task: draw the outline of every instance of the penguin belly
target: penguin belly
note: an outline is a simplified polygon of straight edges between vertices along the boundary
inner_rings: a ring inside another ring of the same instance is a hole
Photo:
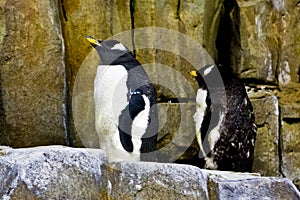
[[[94,83],[94,90],[95,112],[95,121],[96,131],[98,135],[100,148],[106,152],[107,156],[109,162],[115,162],[124,160],[131,161],[140,161],[140,147],[142,142],[140,138],[131,138],[136,145],[133,152],[127,152],[123,147],[121,143],[119,134],[118,125],[119,121],[118,120],[121,113],[129,103],[127,96],[129,92],[126,84],[128,77],[128,73],[126,69],[121,65],[117,65],[113,66],[109,65],[99,65],[97,71]]]

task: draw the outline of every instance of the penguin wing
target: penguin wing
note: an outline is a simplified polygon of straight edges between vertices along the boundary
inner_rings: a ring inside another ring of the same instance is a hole
[[[133,152],[133,146],[131,132],[132,120],[129,113],[129,105],[127,105],[123,111],[122,111],[120,116],[119,117],[119,125],[118,127],[120,140],[123,147],[127,152]]]
[[[120,140],[122,145],[125,150],[129,152],[133,152],[133,148],[134,148],[132,141],[132,137],[133,125],[134,120],[145,108],[145,101],[141,93],[139,92],[133,92],[130,97],[129,99],[129,103],[126,107],[121,113],[120,117],[119,118],[119,130]],[[147,124],[148,122],[149,118],[148,120],[147,118]]]

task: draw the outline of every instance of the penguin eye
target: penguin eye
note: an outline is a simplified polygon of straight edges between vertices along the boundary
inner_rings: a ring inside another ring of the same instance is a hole
[[[126,47],[120,43],[116,44],[110,49],[112,50],[116,50],[127,51]]]

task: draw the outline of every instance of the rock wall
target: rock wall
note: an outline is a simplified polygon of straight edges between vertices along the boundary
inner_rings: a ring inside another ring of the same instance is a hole
[[[255,151],[254,171],[267,176],[281,176],[290,178],[299,188],[300,166],[298,160],[300,159],[299,138],[300,114],[299,59],[300,51],[300,3],[296,0],[211,0],[195,1],[167,0],[163,1],[145,0],[118,1],[98,0],[88,1],[80,0],[74,1],[68,0],[20,2],[13,0],[0,0],[0,130],[0,144],[15,147],[25,147],[58,144],[80,147],[98,147],[97,137],[94,130],[92,88],[98,58],[85,40],[85,36],[90,35],[104,39],[126,32],[125,44],[131,49],[135,49],[136,56],[143,64],[147,64],[146,71],[157,80],[168,80],[167,85],[156,84],[159,97],[161,122],[159,147],[169,146],[162,153],[167,162],[175,159],[163,153],[169,150],[183,159],[194,154],[197,148],[192,141],[194,124],[186,125],[192,121],[196,83],[186,72],[196,67],[182,56],[193,54],[184,48],[186,42],[170,37],[164,45],[172,45],[173,50],[151,48],[153,41],[160,41],[161,35],[153,36],[149,30],[149,38],[140,37],[139,31],[130,31],[148,27],[160,27],[180,32],[205,48],[216,62],[229,63],[248,86],[249,95],[254,106],[258,133]],[[157,63],[168,67],[167,77],[161,75],[160,66],[152,64]],[[187,80],[188,88],[183,82],[178,80]]]
[[[66,66],[64,60],[64,41],[61,29],[60,16],[58,8],[58,1],[43,1],[23,2],[14,1],[0,1],[0,30],[0,52],[1,100],[1,128],[0,139],[1,143],[16,147],[44,145],[49,144],[66,144],[65,139],[65,124],[66,116],[64,115],[65,99],[64,84],[65,86],[65,74]]]
[[[251,199],[254,197],[258,199],[283,199],[296,200],[300,198],[300,194],[290,180],[283,178],[272,178],[260,177],[256,174],[221,172],[210,170],[202,170],[196,167],[186,165],[138,162],[129,162],[107,163],[104,151],[97,149],[89,149],[71,148],[59,146],[53,146],[19,149],[13,149],[6,147],[0,146],[0,180],[1,184],[0,189],[0,195],[1,199],[97,199],[123,200],[134,199],[141,199],[145,200],[149,199],[203,199],[207,200],[212,199]]]

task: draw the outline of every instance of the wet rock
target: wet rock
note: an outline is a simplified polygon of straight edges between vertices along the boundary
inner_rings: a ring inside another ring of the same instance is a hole
[[[19,149],[13,149],[5,147],[0,147],[0,182],[1,180],[0,193],[1,199],[104,199],[106,194],[107,180],[107,172],[105,171],[106,161],[103,151],[94,149],[75,149],[59,146],[46,146],[42,147]]]
[[[2,126],[0,136],[0,144],[10,145],[16,147],[23,147],[52,144],[66,144],[65,138],[64,115],[64,84],[65,76],[64,71],[65,67],[64,62],[64,48],[60,24],[58,8],[58,1],[45,1],[23,2],[12,0],[7,1],[5,0],[0,2],[0,31],[0,48],[1,100],[1,106],[0,113]]]

